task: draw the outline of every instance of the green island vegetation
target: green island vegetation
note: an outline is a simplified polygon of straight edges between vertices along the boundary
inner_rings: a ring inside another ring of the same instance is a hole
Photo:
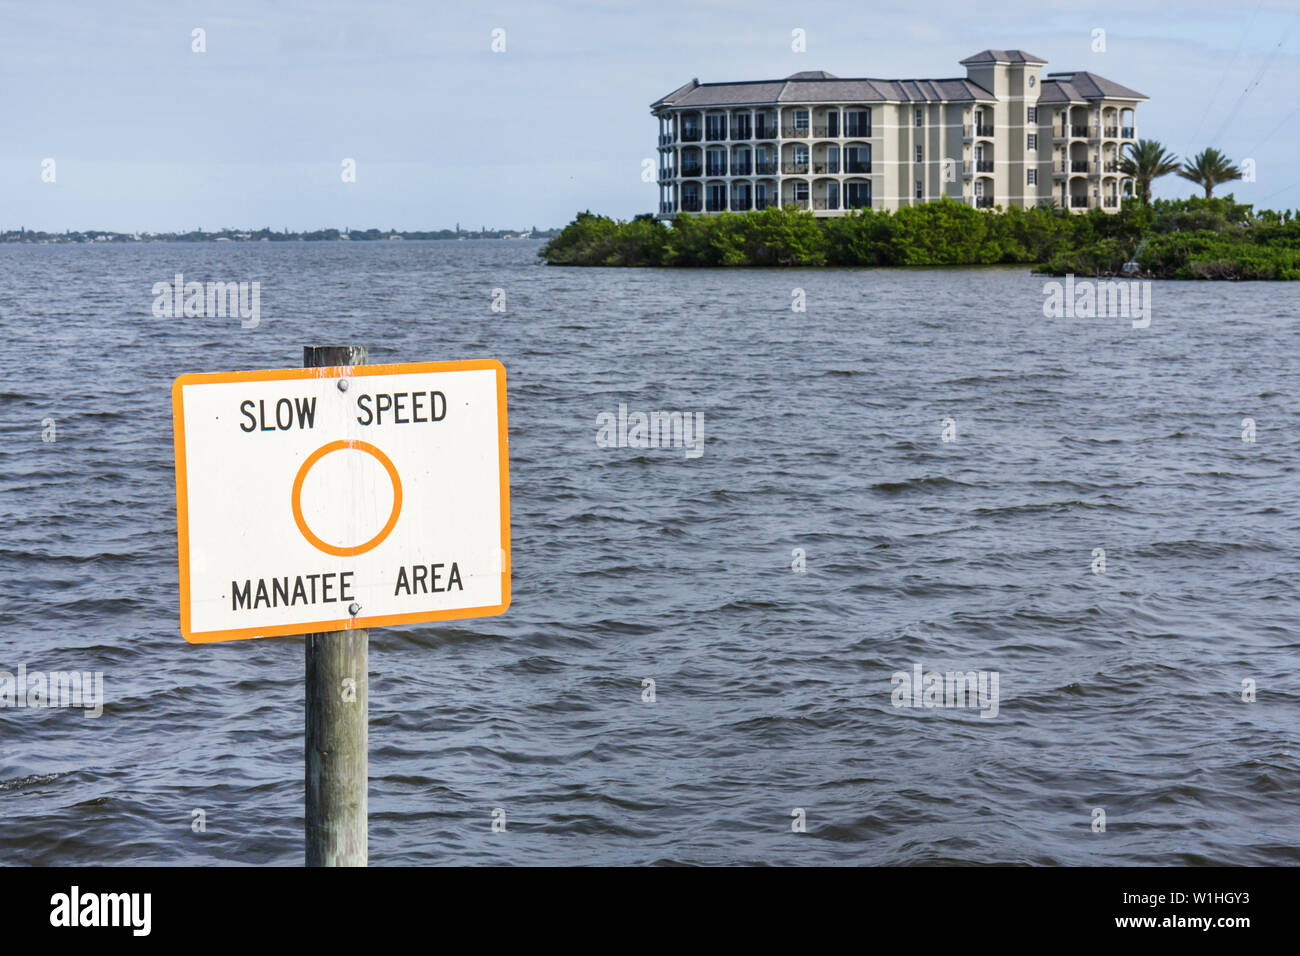
[[[1212,197],[1214,185],[1242,177],[1221,153],[1209,148],[1181,167],[1157,142],[1143,140],[1132,146],[1120,169],[1135,179],[1137,196],[1124,199],[1117,213],[1094,208],[1078,215],[1049,204],[1033,208],[977,209],[948,198],[891,211],[859,209],[840,217],[822,218],[793,206],[750,212],[674,216],[671,226],[647,213],[625,222],[583,211],[538,252],[551,265],[685,267],[748,266],[935,266],[1025,264],[1042,273],[1105,276],[1128,274],[1154,278],[1300,280],[1300,217],[1291,212],[1253,211],[1253,206],[1235,202],[1233,196]],[[1150,180],[1173,171],[1205,188],[1205,197],[1150,201]]]

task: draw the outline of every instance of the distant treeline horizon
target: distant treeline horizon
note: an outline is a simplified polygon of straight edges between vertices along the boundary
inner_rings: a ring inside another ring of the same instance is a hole
[[[254,230],[229,228],[213,231],[198,229],[187,232],[120,232],[109,230],[66,230],[62,232],[50,232],[20,228],[0,231],[0,242],[114,242],[161,241],[202,242],[223,240],[241,242],[262,241],[343,241],[493,239],[510,238],[549,238],[559,234],[559,228],[539,230],[534,227],[523,229],[476,230],[448,229],[422,231],[334,228],[303,231],[275,231],[267,227]]]

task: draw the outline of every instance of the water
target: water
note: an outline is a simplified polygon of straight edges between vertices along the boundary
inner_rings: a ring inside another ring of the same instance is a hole
[[[1044,319],[1043,280],[1022,270],[736,271],[560,270],[535,263],[536,241],[3,247],[0,251],[3,581],[0,669],[103,671],[107,704],[99,720],[70,709],[0,709],[0,863],[301,863],[303,651],[298,637],[191,647],[178,636],[170,381],[183,372],[299,366],[303,344],[365,343],[377,363],[496,356],[509,370],[514,600],[503,618],[371,631],[370,831],[372,864],[747,863],[1295,864],[1300,861],[1300,691],[1296,679],[1298,428],[1294,360],[1300,349],[1300,296],[1286,284],[1154,283],[1152,326],[1136,331],[1126,319]],[[261,281],[263,322],[153,318],[151,287],[179,272],[190,279]],[[705,453],[596,447],[596,415],[628,408],[704,412]],[[914,666],[999,673],[1000,710],[894,708],[891,675]],[[1242,418],[1256,419],[1257,442],[1242,442]],[[806,811],[807,833],[791,832],[793,808]],[[507,833],[491,832],[496,807],[507,810]],[[1093,808],[1105,809],[1107,832],[1091,832]],[[791,311],[793,288],[806,290],[807,312]],[[1092,574],[1093,548],[1105,549],[1106,573]],[[1257,681],[1258,701],[1242,702],[1244,678]],[[206,811],[206,833],[191,832],[193,809]],[[506,290],[506,313],[489,310],[496,288]],[[805,549],[807,572],[791,571],[794,548]],[[957,440],[941,442],[941,420],[951,417]],[[56,442],[42,441],[44,418],[56,419]],[[642,702],[643,678],[655,680],[656,702]]]

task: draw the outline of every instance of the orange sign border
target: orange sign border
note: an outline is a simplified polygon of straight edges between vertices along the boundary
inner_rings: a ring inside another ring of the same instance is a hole
[[[172,394],[178,545],[180,633],[192,645],[261,637],[270,637],[492,616],[504,613],[511,604],[510,511],[508,469],[508,426],[506,398],[506,371],[501,362],[491,359],[439,362],[282,369],[183,374],[173,381]],[[190,552],[184,421],[183,388],[188,385],[272,381],[291,381],[314,378],[331,379],[402,374],[469,371],[492,370],[496,372],[502,557],[501,586],[502,601],[499,605],[385,615],[352,617],[307,623],[196,632],[191,629],[190,604]]]

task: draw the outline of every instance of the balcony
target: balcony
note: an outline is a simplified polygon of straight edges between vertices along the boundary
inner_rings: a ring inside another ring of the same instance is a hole
[[[839,205],[838,200],[834,200],[821,198],[818,198],[813,200],[813,208],[816,210],[839,210]]]
[[[805,162],[801,163],[797,162],[785,163],[782,166],[782,172],[785,174],[807,174],[809,171],[809,163]]]
[[[813,134],[815,138],[841,138],[837,128],[832,128],[825,125],[813,127]]]
[[[838,174],[840,170],[839,162],[827,162],[815,164],[813,170],[815,174]]]
[[[975,124],[977,125],[963,127],[963,136],[968,138],[971,136],[989,138],[993,137],[994,133],[994,129],[993,125],[985,124]]]
[[[865,197],[859,196],[850,196],[846,201],[844,208],[850,210],[870,208],[871,204],[871,200],[869,196]]]
[[[706,169],[706,176],[711,177],[718,177],[727,175],[727,167],[725,162],[712,162],[707,164]]]
[[[701,138],[701,130],[698,128],[684,127],[682,131],[681,138],[683,142],[698,142]]]
[[[706,127],[705,134],[705,140],[715,142],[727,140],[727,132],[725,126],[719,126],[717,127]]]
[[[777,133],[775,127],[771,126],[766,126],[760,125],[756,130],[753,138],[757,140],[771,140],[777,138]]]
[[[1106,138],[1117,138],[1119,134],[1119,127],[1115,126],[1105,126],[1103,132],[1103,136]]]
[[[1086,124],[1072,124],[1070,127],[1070,136],[1078,138],[1086,138],[1089,133],[1089,126]]]
[[[1113,160],[1109,160],[1104,163],[1103,170],[1107,173],[1119,173],[1119,163]]]
[[[1089,204],[1087,196],[1080,196],[1076,195],[1070,197],[1070,204],[1071,208],[1087,208]]]
[[[1090,163],[1085,160],[1070,160],[1070,173],[1088,173],[1090,169]]]
[[[1135,127],[1129,126],[1121,127],[1121,138],[1126,139],[1135,139]]]
[[[672,215],[674,212],[674,203],[670,201],[661,201],[659,205],[659,211],[660,215]]]
[[[806,127],[799,127],[787,126],[782,128],[782,136],[788,138],[807,138],[809,135],[809,129]]]
[[[698,164],[686,164],[684,163],[681,168],[681,176],[685,178],[692,178],[701,176],[704,168]]]
[[[856,160],[846,160],[844,168],[846,174],[869,174],[872,170],[872,165],[870,161]]]
[[[751,203],[748,196],[732,196],[730,208],[733,211],[748,211],[751,207]]]
[[[994,161],[987,159],[975,160],[975,171],[981,173],[990,173],[994,171]]]
[[[752,163],[746,159],[739,159],[732,162],[732,175],[752,175]]]
[[[675,137],[673,133],[659,134],[659,147],[671,145],[675,142]]]
[[[701,200],[697,197],[688,197],[682,200],[681,208],[683,212],[701,212]]]
[[[709,198],[705,203],[706,211],[713,212],[718,212],[725,211],[726,207],[725,199],[715,199]]]
[[[862,125],[848,124],[842,138],[852,138],[856,139],[863,138],[871,138],[872,134],[870,124]]]
[[[675,175],[675,171],[673,167],[670,166],[659,169],[658,180],[660,182],[665,182],[673,179]]]
[[[757,175],[776,175],[778,170],[778,164],[773,160],[757,160],[754,165],[754,173]]]
[[[730,139],[734,141],[747,141],[752,138],[750,129],[747,124],[733,124],[730,135]]]
[[[760,196],[755,201],[754,207],[756,211],[760,211],[777,206],[775,201],[767,199],[766,197]]]
[[[1103,199],[1103,204],[1105,208],[1118,208],[1118,196],[1105,196]]]
[[[799,209],[808,210],[810,207],[810,202],[807,198],[801,199],[793,198],[786,200],[785,205],[794,206]]]
[[[978,208],[993,208],[993,196],[976,196],[974,202],[975,206]]]

